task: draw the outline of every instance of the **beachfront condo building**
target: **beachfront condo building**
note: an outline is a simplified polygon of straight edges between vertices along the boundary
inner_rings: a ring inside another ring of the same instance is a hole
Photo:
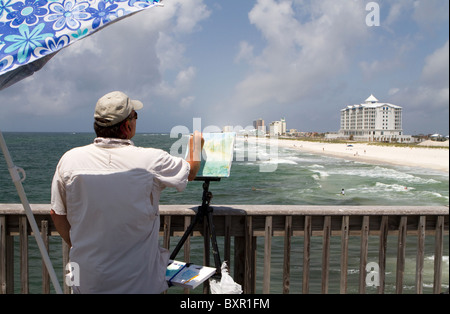
[[[269,128],[269,132],[270,136],[273,136],[286,135],[286,122],[285,118],[281,118],[281,120],[279,121],[274,121],[270,123]]]
[[[402,123],[402,107],[388,103],[379,102],[372,94],[363,104],[350,105],[341,110],[341,116],[339,137],[350,139],[367,141],[388,142],[407,142],[411,141],[411,136],[403,134]]]

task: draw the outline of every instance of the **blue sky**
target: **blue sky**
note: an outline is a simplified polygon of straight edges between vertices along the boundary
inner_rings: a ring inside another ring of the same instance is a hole
[[[403,106],[403,126],[405,134],[449,133],[449,2],[445,0],[386,0],[380,1],[344,0],[166,0],[163,8],[152,8],[112,25],[58,53],[44,68],[32,76],[0,92],[0,130],[5,131],[38,131],[91,132],[96,100],[108,91],[121,90],[144,103],[138,122],[138,132],[169,132],[175,126],[182,125],[192,131],[194,118],[201,118],[201,127],[229,125],[247,127],[258,118],[264,118],[266,124],[285,116],[288,127],[304,131],[331,132],[339,130],[340,108],[363,102],[372,93],[381,101]],[[366,5],[373,2],[380,6],[380,25],[368,27]]]

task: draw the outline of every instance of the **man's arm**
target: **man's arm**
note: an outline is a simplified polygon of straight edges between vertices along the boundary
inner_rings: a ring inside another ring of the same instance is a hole
[[[55,213],[53,209],[51,211],[51,216],[56,228],[56,229],[62,238],[69,246],[69,249],[72,245],[71,246],[70,234],[70,229],[71,227],[66,215],[59,215]]]
[[[204,140],[201,133],[195,130],[194,134],[190,138],[189,148],[190,147],[188,162],[190,165],[190,172],[188,178],[189,181],[193,181],[195,178],[200,168],[201,164],[201,157],[202,149],[204,144]]]

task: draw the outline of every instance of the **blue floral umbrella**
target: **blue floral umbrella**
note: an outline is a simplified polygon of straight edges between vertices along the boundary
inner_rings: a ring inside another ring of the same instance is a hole
[[[161,4],[162,0],[0,0],[0,90],[5,88],[27,77],[42,68],[58,51],[114,22],[138,12]]]
[[[83,38],[90,35],[104,27],[138,12],[161,4],[162,0],[0,0],[0,90],[5,88],[31,75],[43,67],[58,51]],[[4,155],[12,180],[15,185],[45,264],[55,289],[57,293],[63,293],[52,265],[22,185],[25,175],[24,170],[15,166],[11,158],[1,131],[0,132],[0,147]]]

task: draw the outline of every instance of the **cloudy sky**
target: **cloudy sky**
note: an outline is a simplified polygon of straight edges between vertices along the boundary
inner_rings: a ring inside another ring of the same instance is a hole
[[[145,107],[139,113],[138,132],[170,132],[173,127],[181,125],[192,131],[194,118],[201,118],[201,127],[229,125],[247,127],[258,118],[264,118],[266,124],[285,116],[288,127],[304,131],[339,131],[340,110],[348,105],[359,104],[373,93],[380,101],[403,106],[403,126],[405,134],[449,133],[449,0],[392,0],[374,1],[380,7],[379,26],[368,26],[366,22],[376,22],[369,0],[165,0],[165,7],[149,9],[112,25],[58,53],[44,68],[32,76],[0,92],[0,130],[5,131],[37,131],[92,132],[94,106],[98,98],[109,91],[120,90],[143,102]]]

